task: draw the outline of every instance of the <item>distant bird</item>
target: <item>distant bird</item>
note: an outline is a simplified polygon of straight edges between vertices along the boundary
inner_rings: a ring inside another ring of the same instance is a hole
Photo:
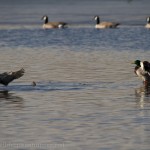
[[[0,84],[2,84],[6,86],[11,82],[14,80],[19,78],[23,76],[25,72],[25,71],[23,68],[19,70],[14,72],[5,72],[1,74],[0,75]]]
[[[136,60],[132,63],[135,64],[136,64],[134,71],[136,75],[142,79],[144,86],[150,86],[150,63],[147,61],[143,61],[143,62],[139,60]]]
[[[120,26],[120,23],[110,22],[100,22],[100,17],[99,16],[95,16],[94,18],[96,21],[96,23],[95,28],[99,29],[110,28],[116,28],[119,24]]]
[[[146,28],[150,28],[150,17],[147,17],[147,24],[145,26]]]
[[[46,29],[59,28],[65,28],[67,24],[66,22],[48,22],[48,15],[47,17],[46,15],[42,17],[42,20],[44,20],[43,28]]]
[[[34,86],[36,86],[36,82],[34,80],[31,85]]]

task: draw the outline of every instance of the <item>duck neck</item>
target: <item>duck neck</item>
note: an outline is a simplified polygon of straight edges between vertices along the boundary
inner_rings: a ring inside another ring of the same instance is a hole
[[[141,67],[141,62],[138,62],[137,65],[139,67]]]

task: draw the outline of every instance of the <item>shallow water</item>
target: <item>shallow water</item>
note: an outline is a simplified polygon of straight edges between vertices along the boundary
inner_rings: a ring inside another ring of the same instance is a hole
[[[8,1],[2,1],[0,8],[3,8],[4,18],[4,23],[1,19],[0,26],[0,54],[1,72],[16,70],[23,67],[26,72],[23,77],[13,82],[7,87],[0,85],[0,148],[6,150],[47,150],[52,149],[59,150],[61,149],[70,150],[129,150],[133,149],[148,150],[150,146],[150,102],[149,89],[142,88],[142,81],[136,77],[133,70],[135,66],[130,63],[136,59],[149,60],[150,51],[149,36],[149,30],[144,28],[145,20],[141,20],[146,16],[147,10],[147,4],[140,5],[141,1],[111,1],[113,4],[114,15],[109,12],[106,15],[104,10],[107,10],[109,5],[102,1],[95,1],[92,4],[92,12],[87,11],[91,4],[88,0],[80,3],[68,1],[57,6],[56,11],[54,7],[58,3],[51,1],[53,10],[49,9],[49,13],[55,19],[61,18],[57,10],[75,5],[72,10],[64,10],[62,15],[70,22],[73,15],[75,17],[70,26],[63,30],[42,30],[41,23],[36,20],[44,11],[45,7],[47,11],[49,1],[40,1],[35,5],[34,1],[31,1],[30,5],[23,0],[24,4],[18,4],[16,0],[14,2],[14,8],[11,13],[4,11],[7,8],[12,7]],[[94,23],[88,22],[89,17],[99,12],[94,9],[98,4],[106,4],[98,11],[103,12],[104,18],[113,20],[119,12],[115,8],[121,6],[129,9],[130,11],[125,10],[118,17],[129,15],[121,26],[117,29],[99,30],[94,29]],[[140,6],[145,9],[141,11],[139,16],[133,14],[138,11]],[[79,12],[75,11],[75,7],[79,9],[84,8],[84,11],[79,16]],[[21,15],[27,16],[30,14],[31,18],[26,17],[26,20],[22,20]],[[31,85],[34,80],[38,84],[34,87]],[[132,17],[130,15],[137,16],[131,24]],[[22,11],[19,9],[27,9],[27,11]],[[71,13],[66,18],[68,11]],[[18,15],[13,15],[14,11]],[[136,8],[131,10],[129,7]],[[41,11],[37,14],[37,10]],[[34,6],[31,11],[31,6]],[[9,21],[6,19],[11,18]]]

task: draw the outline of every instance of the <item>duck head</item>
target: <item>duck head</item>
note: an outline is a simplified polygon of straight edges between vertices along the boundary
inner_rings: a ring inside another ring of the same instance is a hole
[[[135,64],[139,67],[141,67],[141,61],[140,60],[136,60],[132,63]]]

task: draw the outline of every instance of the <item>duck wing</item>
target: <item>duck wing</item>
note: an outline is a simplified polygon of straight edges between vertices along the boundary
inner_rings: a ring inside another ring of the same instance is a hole
[[[138,75],[137,72],[137,71],[140,67],[139,66],[135,66],[134,72],[137,76]]]
[[[147,71],[149,74],[150,76],[150,63],[147,61],[143,61],[143,65],[146,72]]]
[[[19,78],[23,76],[25,72],[25,71],[23,68],[19,70],[14,72],[5,72],[1,74],[0,75],[0,84],[2,84],[6,86],[11,82],[14,80]]]

